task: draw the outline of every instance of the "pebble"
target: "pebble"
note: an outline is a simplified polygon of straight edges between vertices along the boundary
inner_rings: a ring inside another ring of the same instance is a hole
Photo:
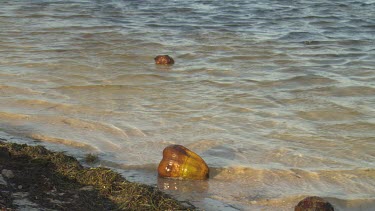
[[[14,178],[14,175],[13,171],[5,169],[3,169],[1,173],[4,177],[9,178]]]
[[[0,175],[0,185],[8,186],[7,185],[7,183],[4,179],[2,175]]]

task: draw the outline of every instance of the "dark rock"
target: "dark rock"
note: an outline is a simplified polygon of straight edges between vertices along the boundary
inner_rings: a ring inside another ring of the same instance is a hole
[[[174,63],[174,62],[173,58],[167,55],[159,55],[154,58],[156,64],[167,65],[175,64]]]
[[[312,197],[307,197],[299,202],[297,206],[295,207],[295,211],[334,211],[334,209],[332,205],[328,202],[322,198],[314,196],[310,196]]]

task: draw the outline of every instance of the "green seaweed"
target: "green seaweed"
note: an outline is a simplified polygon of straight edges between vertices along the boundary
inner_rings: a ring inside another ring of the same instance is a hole
[[[98,161],[98,156],[90,153],[85,156],[85,161],[88,163],[94,163]]]
[[[118,173],[106,168],[101,167],[95,168],[84,168],[75,158],[66,155],[60,152],[53,152],[48,150],[42,146],[30,146],[23,144],[17,144],[0,141],[0,147],[6,148],[9,152],[11,156],[6,161],[0,160],[0,168],[10,169],[15,172],[15,177],[11,182],[29,192],[29,199],[35,203],[40,204],[43,208],[63,210],[195,210],[193,206],[187,207],[156,188],[142,184],[129,182]],[[61,201],[64,203],[53,203],[53,201]]]

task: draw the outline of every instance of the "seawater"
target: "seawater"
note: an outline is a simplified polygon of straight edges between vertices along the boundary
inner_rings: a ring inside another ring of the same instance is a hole
[[[180,1],[72,0],[68,1],[50,0],[1,0],[0,16],[0,137],[11,141],[39,144],[83,158],[86,153],[98,154],[101,160],[99,164],[117,170],[130,180],[154,185],[182,200],[186,200],[204,210],[292,210],[299,200],[308,195],[316,195],[326,198],[339,210],[375,210],[375,0],[314,1],[295,0],[279,1],[206,1],[192,0]],[[163,148],[170,144],[181,144],[200,154],[211,168],[211,179],[197,182],[159,179],[156,170]],[[152,58],[160,54],[169,54],[177,62],[172,66],[156,66]]]

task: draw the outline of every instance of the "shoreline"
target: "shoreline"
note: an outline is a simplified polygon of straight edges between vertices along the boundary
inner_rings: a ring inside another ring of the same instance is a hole
[[[23,142],[19,139],[5,134],[0,139],[0,210],[12,211],[21,209],[22,210],[201,210],[210,207],[234,210],[244,210],[272,208],[284,209],[294,207],[302,199],[309,196],[315,196],[309,194],[298,196],[298,200],[293,199],[293,203],[288,202],[272,204],[264,204],[251,201],[249,207],[238,205],[210,202],[205,205],[188,202],[192,199],[180,198],[174,198],[172,194],[160,190],[155,185],[141,183],[137,181],[128,181],[124,175],[105,167],[91,167],[98,157],[90,153],[81,153],[86,158],[67,155],[59,150],[41,145],[37,142],[33,143]],[[326,196],[322,198],[332,203],[335,209],[344,210],[372,210],[375,205],[375,200],[369,199],[347,200]],[[15,176],[7,177],[8,173],[2,170],[11,171]]]
[[[61,152],[55,152],[48,150],[42,146],[32,146],[25,144],[18,144],[10,142],[5,139],[0,139],[0,210],[7,210],[28,209],[61,210],[197,210],[194,206],[187,202],[180,202],[155,187],[128,181],[119,174],[107,168],[100,167],[96,168],[83,167],[76,159]]]

